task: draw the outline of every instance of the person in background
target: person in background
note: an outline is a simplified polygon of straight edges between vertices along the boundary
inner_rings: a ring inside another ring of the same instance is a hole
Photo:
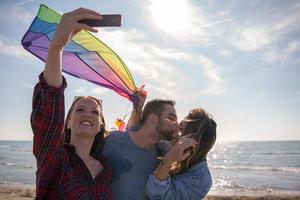
[[[34,136],[33,141],[33,152],[37,161],[36,184],[36,199],[112,199],[112,193],[111,188],[112,180],[111,169],[105,162],[101,154],[103,147],[104,134],[106,133],[105,126],[105,122],[102,111],[102,101],[90,96],[80,97],[75,97],[65,121],[65,112],[64,91],[67,85],[65,78],[62,75],[62,69],[61,62],[63,49],[76,33],[83,29],[94,32],[98,31],[87,25],[77,22],[83,19],[96,19],[101,20],[102,16],[96,12],[88,9],[80,8],[63,15],[60,23],[57,28],[55,35],[49,46],[45,69],[39,76],[39,81],[34,88],[33,101],[33,106],[31,116],[31,124]]]

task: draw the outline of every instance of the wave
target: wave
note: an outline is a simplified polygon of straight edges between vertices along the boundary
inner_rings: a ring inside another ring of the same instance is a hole
[[[247,170],[264,171],[274,171],[283,172],[298,173],[296,174],[300,173],[300,168],[296,167],[279,167],[261,166],[232,166],[219,165],[215,166],[210,166],[214,169],[232,170]]]
[[[8,166],[15,166],[16,164],[17,163],[9,162],[5,162],[5,165]]]
[[[230,152],[226,152],[227,156],[229,156],[228,155],[232,157],[233,156],[247,155],[254,156],[286,156],[300,156],[300,152],[263,152],[255,151],[257,152],[251,151],[234,151]],[[223,153],[225,152],[213,152],[209,155],[213,155],[219,157],[225,154]]]
[[[9,166],[16,168],[22,168],[27,169],[36,167],[34,166],[36,165],[26,164],[19,164],[12,162],[1,162],[0,160],[0,165],[8,166],[11,167]]]
[[[300,152],[255,152],[255,154],[260,155],[300,155]]]
[[[12,146],[10,145],[0,145],[1,150],[2,149],[9,148]]]

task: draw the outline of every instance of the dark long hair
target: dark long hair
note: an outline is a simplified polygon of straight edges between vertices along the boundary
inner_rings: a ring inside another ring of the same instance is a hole
[[[90,155],[99,155],[99,153],[101,153],[103,149],[104,136],[107,135],[107,131],[105,128],[105,122],[104,117],[102,111],[100,112],[100,116],[102,120],[102,124],[99,131],[96,135],[94,139],[92,147],[90,153]],[[64,124],[64,142],[65,144],[69,144],[70,143],[71,135],[71,129],[68,129],[67,126],[67,121],[69,120],[70,116],[74,109],[75,105],[79,100],[80,99],[84,97],[79,97],[81,98],[76,98],[73,102],[67,114],[65,126]],[[102,105],[99,101],[99,100],[93,97],[89,96],[87,97],[95,100],[100,106],[102,110]]]
[[[178,168],[171,172],[172,175],[185,171],[192,166],[202,161],[206,160],[207,155],[215,143],[216,137],[216,130],[217,124],[209,115],[204,109],[198,108],[193,110],[184,118],[188,121],[185,129],[182,134],[184,135],[191,134],[194,139],[198,142],[197,149],[193,150],[191,156],[185,160],[179,163]]]

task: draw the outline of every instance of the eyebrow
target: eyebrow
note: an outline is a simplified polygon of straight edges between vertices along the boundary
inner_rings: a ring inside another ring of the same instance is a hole
[[[173,113],[170,114],[170,115],[176,118],[177,118],[177,115]]]
[[[82,105],[78,105],[77,108],[85,108],[87,106]],[[101,106],[97,105],[96,108],[100,108],[101,110]]]

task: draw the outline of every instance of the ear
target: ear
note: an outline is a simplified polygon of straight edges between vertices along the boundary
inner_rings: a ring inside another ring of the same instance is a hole
[[[149,115],[148,119],[151,124],[156,125],[158,122],[158,116],[153,113],[149,114]]]
[[[67,127],[66,125],[67,129],[71,129],[71,122],[70,118],[66,121],[67,125],[66,123]]]

